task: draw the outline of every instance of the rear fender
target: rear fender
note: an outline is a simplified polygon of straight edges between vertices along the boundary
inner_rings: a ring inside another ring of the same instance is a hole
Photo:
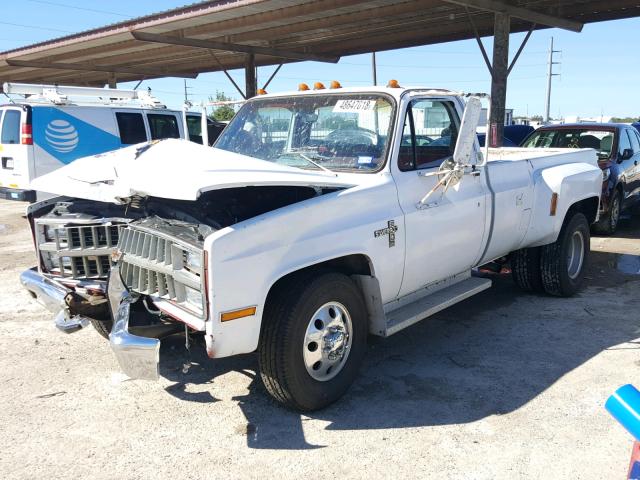
[[[533,215],[526,234],[520,247],[540,246],[554,242],[558,236],[566,215],[572,205],[589,198],[600,198],[602,186],[602,170],[596,166],[586,163],[569,163],[539,170],[534,173],[534,196]]]

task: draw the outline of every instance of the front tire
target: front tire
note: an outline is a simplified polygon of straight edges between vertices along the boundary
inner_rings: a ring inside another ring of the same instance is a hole
[[[622,195],[620,191],[616,190],[612,199],[611,200],[609,211],[603,220],[594,225],[594,231],[611,236],[617,229],[620,218],[622,207]]]
[[[565,297],[570,296],[577,292],[582,282],[590,248],[589,224],[584,214],[576,212],[574,215],[566,219],[556,242],[541,247],[541,274],[542,282],[545,292],[551,295]]]
[[[100,320],[91,318],[90,321],[95,330],[104,338],[109,341],[109,335],[111,331],[112,327],[112,320]]]
[[[362,295],[352,280],[345,275],[334,273],[320,273],[303,278],[298,277],[280,287],[270,298],[266,306],[259,348],[259,367],[262,380],[268,392],[279,402],[289,408],[304,411],[311,411],[323,408],[340,398],[354,381],[366,351],[367,315]]]

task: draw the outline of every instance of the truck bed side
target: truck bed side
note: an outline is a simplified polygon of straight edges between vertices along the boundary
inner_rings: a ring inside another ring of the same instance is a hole
[[[598,166],[595,152],[590,149],[533,149],[504,148],[489,150],[489,157],[486,165],[492,199],[493,216],[491,233],[482,262],[489,261],[521,248],[546,244],[555,241],[559,233],[567,211],[573,204],[589,198],[598,198],[602,181],[602,174]],[[554,194],[556,194],[554,213],[551,207]]]

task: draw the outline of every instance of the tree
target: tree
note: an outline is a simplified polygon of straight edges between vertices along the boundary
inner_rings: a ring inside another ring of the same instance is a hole
[[[216,107],[215,107],[213,111],[210,116],[213,120],[220,121],[227,121],[232,119],[235,115],[235,111],[231,105],[221,105]],[[209,102],[224,102],[233,101],[232,97],[228,97],[225,93],[220,91],[216,91],[215,98],[211,96],[209,98]]]
[[[640,121],[640,117],[614,117],[610,120],[614,123],[632,123]]]
[[[540,115],[534,115],[530,117],[530,120],[534,122],[541,122],[543,121],[543,117]]]

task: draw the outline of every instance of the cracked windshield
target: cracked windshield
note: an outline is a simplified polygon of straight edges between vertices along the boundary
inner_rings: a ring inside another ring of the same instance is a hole
[[[223,133],[216,144],[217,148],[280,164],[304,169],[367,172],[378,170],[384,164],[393,111],[393,102],[389,97],[373,94],[354,95],[314,95],[265,99],[250,102],[243,107]]]

